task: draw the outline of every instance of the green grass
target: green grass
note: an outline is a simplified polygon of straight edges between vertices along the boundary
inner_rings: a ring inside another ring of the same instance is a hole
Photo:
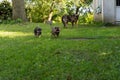
[[[86,26],[80,25],[77,27],[72,28],[70,27],[66,29],[63,28],[62,24],[54,24],[55,26],[59,25],[61,30],[60,37],[58,38],[51,38],[50,27],[49,25],[40,23],[28,23],[26,24],[17,24],[9,25],[11,24],[4,25],[6,24],[0,24],[0,80],[67,80],[67,79],[69,75],[72,79],[70,80],[120,80],[120,27],[102,27],[95,25],[97,26]],[[42,35],[40,38],[36,38],[33,34],[33,29],[38,25],[40,25],[42,29]]]

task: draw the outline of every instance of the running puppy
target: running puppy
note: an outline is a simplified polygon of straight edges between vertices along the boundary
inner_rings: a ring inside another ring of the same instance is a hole
[[[36,27],[34,30],[34,34],[37,38],[38,37],[42,34],[42,29],[40,27]]]
[[[60,32],[60,28],[58,27],[53,27],[51,32],[53,37],[59,37]]]

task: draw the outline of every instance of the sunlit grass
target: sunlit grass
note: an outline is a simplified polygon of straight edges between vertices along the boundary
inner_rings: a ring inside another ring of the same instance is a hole
[[[32,35],[32,33],[28,33],[18,32],[14,32],[4,31],[0,31],[0,37],[7,37],[12,38],[17,37],[28,36]]]

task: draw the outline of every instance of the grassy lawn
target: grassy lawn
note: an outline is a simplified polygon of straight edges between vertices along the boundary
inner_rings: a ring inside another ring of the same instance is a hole
[[[37,23],[29,23],[25,24],[16,24],[12,25],[8,24],[7,25],[3,24],[0,24],[0,80],[67,80],[68,77],[69,79],[68,80],[120,80],[120,26],[116,27],[84,26],[80,26],[72,28],[69,25],[69,28],[65,29],[63,28],[62,24],[53,24],[56,25],[54,26],[59,25],[61,29],[60,37],[55,39],[56,38],[51,38],[51,32],[50,34],[51,29],[49,25],[45,24]],[[38,25],[40,25],[42,29],[42,35],[40,38],[36,38],[33,34],[33,29]]]

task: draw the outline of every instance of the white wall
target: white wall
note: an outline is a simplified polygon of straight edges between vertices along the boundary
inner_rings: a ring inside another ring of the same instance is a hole
[[[116,22],[119,22],[120,24],[120,6],[116,6]]]
[[[115,0],[101,0],[103,1],[102,4],[103,9],[102,10],[103,15],[102,16],[104,22],[108,22],[113,23],[115,22],[115,14],[116,16],[115,11],[116,13],[115,8],[116,10],[115,4]]]
[[[116,2],[115,4],[116,0],[93,0],[94,8],[94,20],[96,21],[100,21],[114,23],[116,20]],[[101,9],[102,12],[98,14],[97,15],[96,10],[98,6],[100,6],[102,10]]]
[[[94,11],[94,20],[97,21],[102,21],[102,0],[93,0],[93,1],[94,6],[93,4]]]

